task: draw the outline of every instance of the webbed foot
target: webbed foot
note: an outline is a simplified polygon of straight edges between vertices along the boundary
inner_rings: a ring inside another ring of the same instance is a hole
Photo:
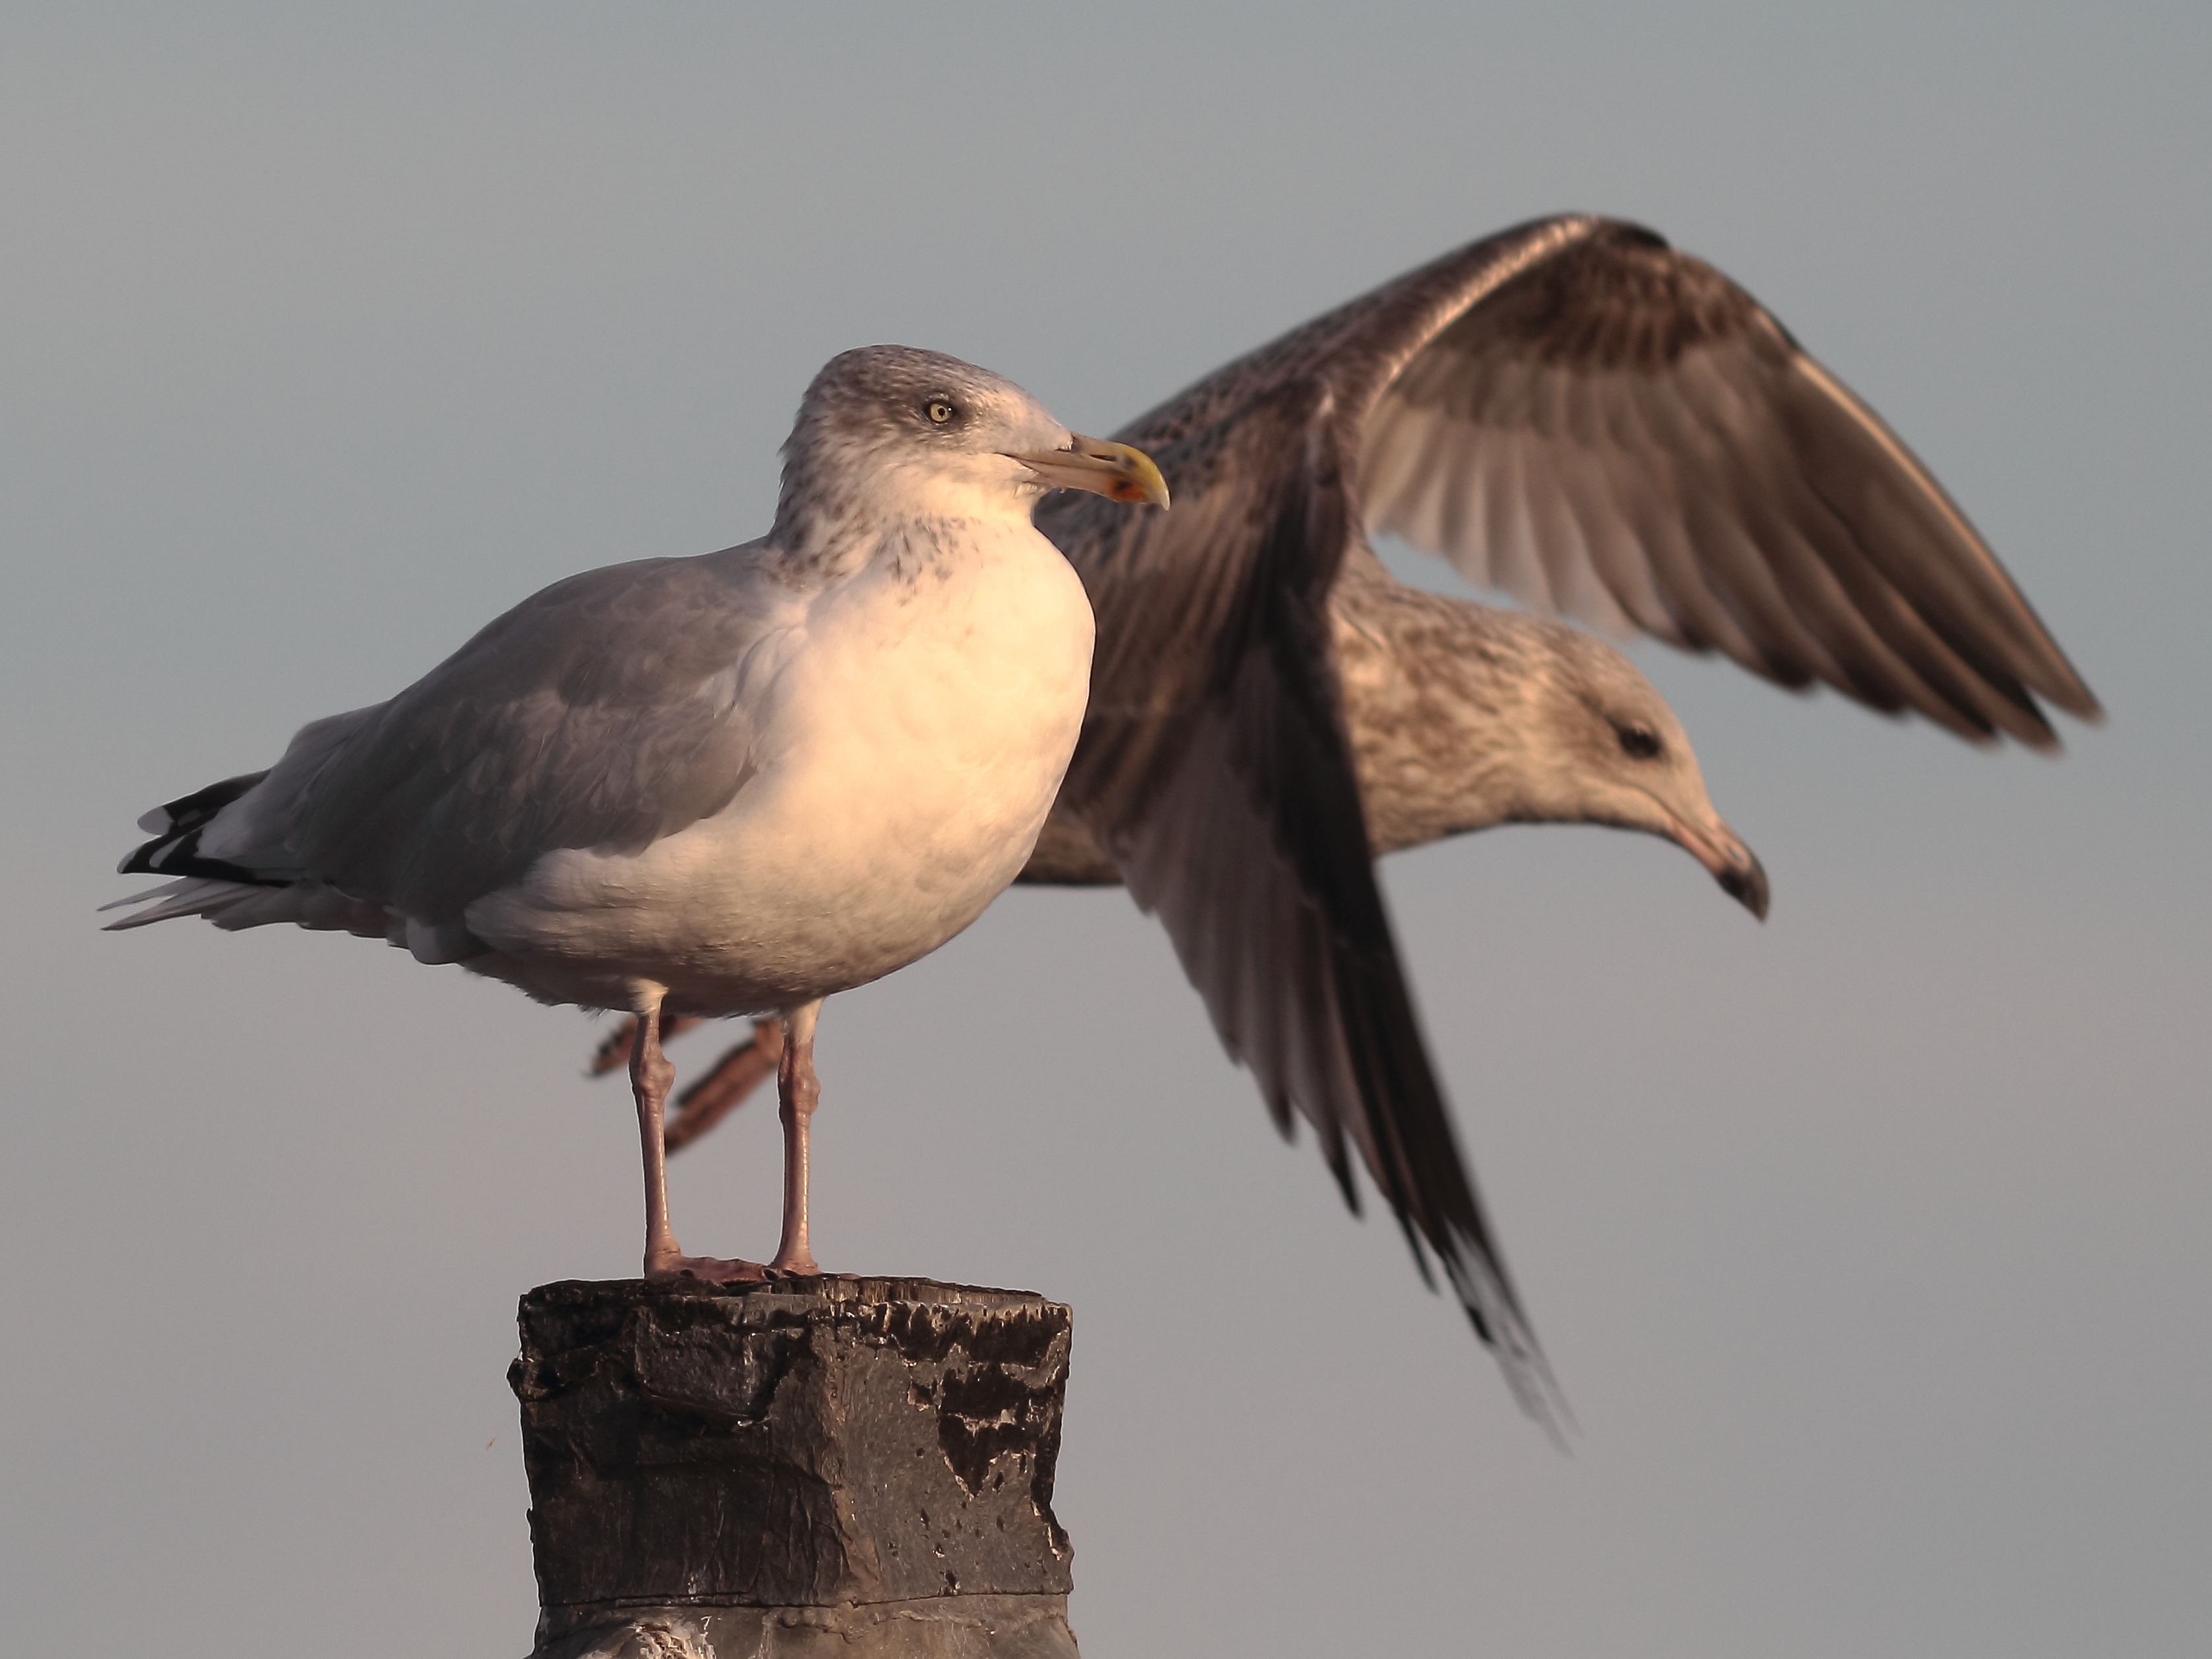
[[[694,1257],[671,1253],[657,1258],[649,1256],[645,1262],[643,1276],[648,1280],[665,1281],[688,1278],[708,1283],[762,1283],[775,1274],[772,1267],[744,1260]]]

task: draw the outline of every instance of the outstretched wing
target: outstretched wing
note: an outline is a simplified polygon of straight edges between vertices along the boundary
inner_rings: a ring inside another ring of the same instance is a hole
[[[1303,1115],[1356,1210],[1349,1147],[1354,1147],[1407,1233],[1425,1275],[1431,1253],[1527,1407],[1549,1419],[1557,1397],[1454,1134],[1377,888],[1328,641],[1327,599],[1357,526],[1350,477],[1357,389],[1295,368],[1246,380],[1240,394],[1182,404],[1132,428],[1170,479],[1177,504],[1170,514],[1108,515],[1081,501],[1048,502],[1038,520],[1085,577],[1097,616],[1099,644],[1085,730],[1060,801],[1114,857],[1138,902],[1161,916],[1229,1051],[1252,1070],[1280,1127]]]
[[[1467,301],[1416,342],[1376,399],[1360,433],[1364,524],[1447,557],[1475,583],[1504,589],[1529,607],[1728,656],[1785,686],[1824,682],[1881,711],[1916,710],[1971,740],[2008,735],[2040,748],[2057,742],[2037,697],[2086,719],[2098,714],[2095,700],[1966,519],[1902,442],[1750,296],[1716,270],[1632,225],[1573,218],[1505,233],[1537,254],[1506,282],[1472,285]],[[1462,252],[1406,280],[1419,285],[1482,265]]]
[[[2034,696],[2087,716],[2097,705],[1962,516],[1898,441],[1737,288],[1637,228],[1580,216],[1537,222],[1480,241],[1355,300],[1206,378],[1116,434],[1152,453],[1175,491],[1171,514],[1112,515],[1089,501],[1048,501],[1037,520],[1083,574],[1099,620],[1091,711],[1059,805],[1114,859],[1139,902],[1160,915],[1229,1051],[1253,1070],[1279,1125],[1305,1116],[1356,1208],[1346,1146],[1354,1146],[1421,1255],[1432,1251],[1526,1403],[1542,1412],[1551,1385],[1455,1141],[1375,881],[1325,620],[1329,587],[1362,528],[1392,529],[1532,602],[1698,649],[1720,648],[1785,685],[1823,679],[1881,709],[1916,708],[1963,735],[2054,741]]]

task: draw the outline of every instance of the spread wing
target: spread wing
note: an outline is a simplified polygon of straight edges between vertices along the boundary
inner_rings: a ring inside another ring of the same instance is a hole
[[[1461,1153],[1398,957],[1374,870],[1328,641],[1326,601],[1353,529],[1345,425],[1336,390],[1321,380],[1294,378],[1262,386],[1212,423],[1144,441],[1171,480],[1177,503],[1170,514],[1109,515],[1079,501],[1047,507],[1039,520],[1084,574],[1097,615],[1099,648],[1085,732],[1060,801],[1113,856],[1139,905],[1160,915],[1230,1053],[1252,1070],[1279,1127],[1303,1115],[1355,1210],[1352,1147],[1404,1228],[1425,1276],[1431,1253],[1528,1409],[1549,1421],[1556,1395]]]
[[[2098,714],[2095,700],[1966,519],[1902,442],[1750,296],[1716,270],[1635,227],[1586,219],[1555,221],[1505,234],[1541,252],[1509,280],[1481,290],[1417,341],[1374,401],[1362,429],[1362,508],[1370,532],[1393,532],[1533,608],[1729,656],[1757,673],[1790,687],[1822,681],[1884,712],[1912,709],[1975,741],[2005,734],[2040,748],[2057,744],[2038,697],[2085,719]],[[1465,268],[1464,252],[1407,279],[1416,285]]]
[[[1227,367],[1117,434],[1154,455],[1175,492],[1170,514],[1115,515],[1086,500],[1049,500],[1037,520],[1084,576],[1099,620],[1091,710],[1060,804],[1115,860],[1140,904],[1159,914],[1229,1052],[1252,1069],[1279,1126],[1304,1115],[1356,1208],[1346,1146],[1355,1147],[1423,1262],[1432,1252],[1526,1404],[1542,1414],[1556,1398],[1453,1133],[1375,880],[1325,622],[1328,595],[1349,544],[1366,528],[1392,530],[1535,603],[1701,650],[1717,648],[1785,685],[1821,679],[1881,709],[1917,708],[1963,735],[2054,741],[2035,696],[2087,716],[2097,705],[1963,517],[1889,431],[1727,279],[1635,227],[1568,216],[1493,235],[1360,297]]]
[[[450,659],[387,704],[362,713],[335,751],[313,757],[313,775],[289,780],[281,761],[266,786],[289,803],[283,836],[299,868],[322,882],[427,921],[447,921],[474,899],[520,876],[544,851],[570,847],[632,853],[720,809],[744,781],[752,738],[737,697],[746,653],[779,618],[739,550],[700,558],[653,560],[586,573],[550,586],[487,626]]]

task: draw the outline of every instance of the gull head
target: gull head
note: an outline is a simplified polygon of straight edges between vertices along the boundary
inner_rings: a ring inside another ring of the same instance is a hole
[[[1168,492],[1156,466],[1139,450],[1071,433],[1024,389],[998,374],[943,354],[899,346],[876,346],[844,352],[829,362],[810,385],[783,452],[784,470],[773,543],[795,550],[825,535],[862,536],[917,520],[1026,520],[1038,498],[1048,489],[1067,488],[1166,507]]]
[[[1728,894],[1763,921],[1770,902],[1767,878],[1757,857],[1722,819],[1708,798],[1699,767],[1680,722],[1647,678],[1618,649],[1559,623],[1527,619],[1527,625],[1544,637],[1543,670],[1531,679],[1532,719],[1514,725],[1527,735],[1517,768],[1522,805],[1512,816],[1528,820],[1592,823],[1654,834],[1674,842],[1698,860]]]

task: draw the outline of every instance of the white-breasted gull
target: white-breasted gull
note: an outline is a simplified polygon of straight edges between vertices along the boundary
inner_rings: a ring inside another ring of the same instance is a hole
[[[630,1011],[641,1023],[630,1063],[646,1178],[645,1274],[726,1279],[817,1272],[807,1237],[808,1124],[817,1097],[811,1043],[821,1000],[911,963],[969,926],[1024,864],[1079,733],[1093,642],[1092,611],[1068,562],[1031,525],[1033,504],[1053,488],[1167,505],[1158,471],[1134,447],[1073,435],[1011,381],[940,354],[877,346],[835,357],[809,386],[787,444],[775,521],[765,538],[714,554],[625,563],[568,578],[523,601],[392,701],[308,725],[272,769],[210,786],[142,819],[151,836],[120,867],[174,877],[115,927],[198,915],[227,929],[283,922],[374,938],[513,983],[540,1000]],[[663,1161],[664,1100],[672,1073],[657,1041],[663,1017],[777,1011],[789,1036],[779,1066],[786,1147],[782,1235],[769,1264],[683,1255],[668,1222]]]
[[[1424,1268],[1431,1252],[1526,1403],[1546,1390],[1541,1358],[1456,1141],[1371,867],[1376,854],[1504,823],[1592,823],[1651,833],[1680,844],[1755,915],[1768,905],[1765,872],[1711,806],[1683,728],[1641,673],[1609,645],[1549,617],[1715,652],[1791,689],[1826,684],[1883,713],[1917,712],[1970,740],[2057,746],[2039,699],[2092,720],[2098,703],[1962,514],[1899,438],[1740,287],[1639,226],[1577,215],[1533,222],[1473,243],[1363,295],[1234,362],[1117,433],[1154,455],[1177,494],[1173,518],[1121,520],[1066,497],[1042,504],[1036,519],[1082,575],[1097,615],[1098,647],[1081,744],[1023,882],[1126,884],[1164,924],[1230,1054],[1250,1067],[1280,1128],[1304,1116],[1355,1210],[1349,1144],[1391,1206]],[[1395,533],[1539,614],[1511,613],[1407,587],[1387,574],[1367,539]],[[744,1045],[700,1097],[706,1122],[746,1084]]]

